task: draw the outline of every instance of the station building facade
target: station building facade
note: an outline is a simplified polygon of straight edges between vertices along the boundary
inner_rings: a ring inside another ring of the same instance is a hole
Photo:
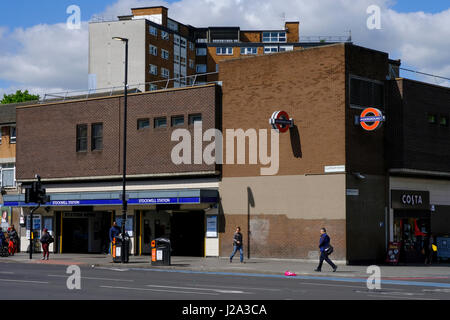
[[[423,232],[449,233],[448,205],[450,168],[443,164],[450,154],[444,146],[450,141],[450,135],[444,119],[447,115],[449,89],[398,78],[399,61],[390,60],[388,54],[346,43],[260,56],[246,57],[220,62],[219,82],[207,85],[130,94],[128,105],[128,133],[127,188],[129,215],[127,230],[132,233],[133,254],[148,254],[150,239],[161,236],[171,237],[174,255],[201,256],[228,256],[232,248],[232,237],[236,226],[240,226],[244,237],[244,250],[247,257],[317,259],[319,230],[326,226],[335,250],[333,259],[354,263],[384,262],[388,243],[400,239],[407,241],[398,219],[416,219],[428,215],[431,227]],[[57,252],[101,252],[108,241],[107,233],[112,221],[121,218],[121,151],[123,95],[65,102],[57,102],[17,108],[17,179],[25,187],[39,173],[52,200],[40,210],[42,224],[50,223],[57,240],[53,249]],[[173,149],[180,156],[199,145],[204,153],[211,139],[195,132],[201,120],[201,130],[215,129],[222,134],[223,150],[214,164],[204,160],[174,164]],[[363,109],[374,106],[386,115],[386,122],[377,131],[366,132],[357,120]],[[427,191],[431,199],[420,208],[400,208],[396,197],[404,191],[411,199],[416,191]],[[282,109],[295,123],[286,133],[275,133],[268,121],[273,113]],[[176,149],[181,140],[173,139],[173,132],[181,127],[191,133],[190,148]],[[28,208],[21,195],[7,198],[9,205]],[[417,245],[421,238],[408,239]],[[237,132],[244,134],[240,144]]]

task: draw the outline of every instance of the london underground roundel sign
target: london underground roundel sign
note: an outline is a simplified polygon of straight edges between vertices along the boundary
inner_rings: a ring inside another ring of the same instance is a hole
[[[363,110],[360,116],[359,120],[361,125],[364,130],[369,131],[373,131],[379,128],[385,120],[384,116],[380,110],[372,107]]]
[[[293,126],[293,119],[288,117],[290,116],[284,111],[277,111],[272,114],[269,123],[273,126],[271,127],[281,133],[283,133],[289,130],[289,128]]]

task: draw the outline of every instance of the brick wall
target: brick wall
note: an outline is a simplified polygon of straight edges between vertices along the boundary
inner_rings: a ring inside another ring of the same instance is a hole
[[[120,175],[122,171],[122,134],[123,96],[112,97],[19,108],[17,112],[17,134],[19,143],[17,150],[17,179],[32,179],[37,172],[43,178],[58,178]],[[216,86],[211,85],[203,87],[128,95],[127,174],[155,174],[215,170],[215,165],[174,165],[171,160],[171,150],[179,142],[170,142],[173,129],[170,125],[170,117],[174,115],[184,115],[185,125],[177,128],[193,129],[188,124],[188,114],[202,113],[203,130],[216,127]],[[103,122],[103,151],[90,151],[91,123]],[[88,124],[88,152],[76,152],[76,124]],[[153,119],[161,116],[167,116],[168,128],[153,129]],[[138,118],[150,118],[151,128],[141,130],[137,130],[137,122]]]

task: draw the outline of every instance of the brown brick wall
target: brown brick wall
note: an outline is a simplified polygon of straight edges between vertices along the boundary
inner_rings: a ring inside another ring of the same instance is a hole
[[[255,215],[251,214],[250,223],[250,257],[267,257],[278,258],[311,259],[318,257],[318,246],[320,235],[320,228],[325,227],[331,239],[331,243],[335,250],[331,259],[341,260],[345,260],[346,249],[345,244],[345,220],[316,220],[294,219],[287,218],[285,215]],[[244,241],[244,257],[247,258],[248,250],[248,215],[225,215],[224,232],[220,234],[220,256],[229,256],[232,251],[232,241],[236,226],[240,226]],[[235,260],[240,256],[237,253]]]
[[[18,145],[17,156],[17,179],[32,179],[37,172],[43,178],[79,177],[120,175],[122,166],[122,133],[121,129],[123,97],[107,98],[20,108],[17,110],[18,138],[22,142]],[[171,160],[171,149],[179,142],[171,142],[170,115],[185,115],[185,124],[182,128],[188,128],[188,114],[202,113],[204,129],[216,127],[216,93],[217,87],[213,85],[189,89],[128,95],[127,174],[152,174],[216,170],[214,165],[174,165]],[[90,151],[90,124],[103,122],[103,151]],[[89,124],[88,152],[76,153],[76,124]],[[167,116],[168,127],[163,129],[153,129],[154,117]],[[145,117],[150,118],[151,128],[137,131],[137,119]]]
[[[240,34],[240,41],[243,42],[262,42],[262,35],[261,31],[257,31],[253,32],[251,31],[242,31]]]
[[[241,128],[245,130],[250,128],[271,130],[269,119],[274,111],[285,110],[294,120],[298,130],[298,137],[292,140],[289,132],[280,135],[280,166],[279,175],[324,173],[324,165],[345,165],[345,45],[334,45],[311,49],[245,58],[220,63],[220,79],[223,83],[223,130]],[[260,165],[223,165],[223,177],[260,175]],[[292,142],[299,143],[302,157],[294,157]]]
[[[0,128],[1,141],[0,146],[0,158],[14,158],[16,155],[16,144],[14,143],[10,144],[10,126],[4,126]]]
[[[287,42],[290,43],[298,43],[299,41],[299,22],[286,22],[285,27],[287,30]]]

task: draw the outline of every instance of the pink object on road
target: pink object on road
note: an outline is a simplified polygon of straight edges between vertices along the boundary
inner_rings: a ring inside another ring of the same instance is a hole
[[[285,276],[296,276],[296,274],[290,271],[286,271],[285,274]]]

